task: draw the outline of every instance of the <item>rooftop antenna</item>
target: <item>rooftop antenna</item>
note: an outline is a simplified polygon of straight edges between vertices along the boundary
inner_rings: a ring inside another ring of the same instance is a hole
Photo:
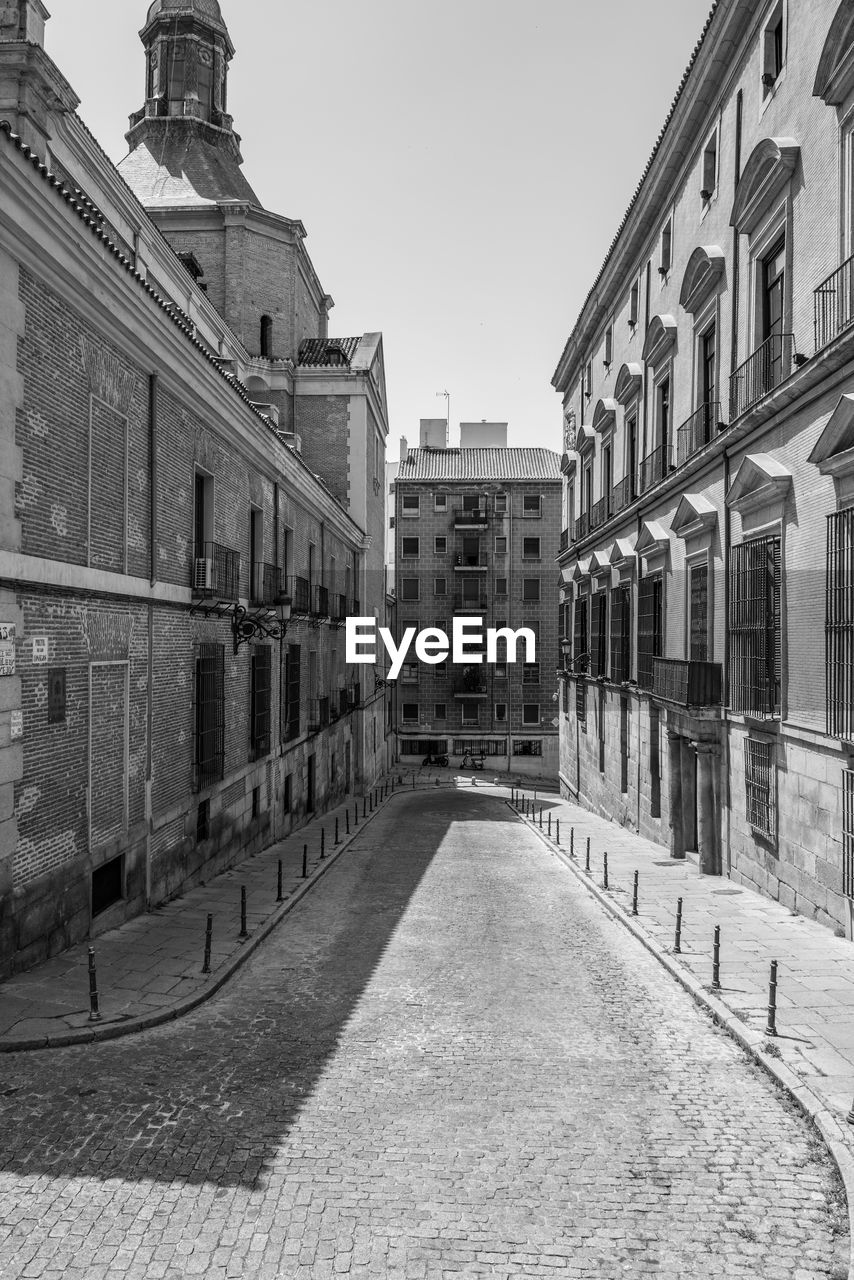
[[[446,447],[450,447],[450,394],[447,390],[436,393],[437,397],[445,398],[446,402],[447,432],[446,443]]]

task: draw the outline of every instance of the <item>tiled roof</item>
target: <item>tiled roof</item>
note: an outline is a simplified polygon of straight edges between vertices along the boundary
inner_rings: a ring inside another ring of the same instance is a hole
[[[302,367],[330,367],[341,366],[341,354],[349,366],[361,340],[361,336],[344,338],[325,338],[304,339],[299,346],[298,365]]]
[[[454,449],[437,449],[423,447],[410,450],[406,461],[401,462],[397,479],[402,480],[456,480],[479,481],[502,480],[561,480],[560,459],[558,453],[542,448],[512,448],[490,447]]]

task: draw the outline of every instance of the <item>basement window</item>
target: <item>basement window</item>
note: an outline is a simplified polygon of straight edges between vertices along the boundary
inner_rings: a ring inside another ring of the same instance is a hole
[[[124,897],[124,855],[119,855],[93,871],[91,879],[92,913],[93,918],[101,914]]]

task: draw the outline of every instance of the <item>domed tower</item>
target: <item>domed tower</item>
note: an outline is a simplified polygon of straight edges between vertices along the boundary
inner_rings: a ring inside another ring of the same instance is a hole
[[[131,151],[119,166],[119,170],[146,206],[196,205],[234,199],[258,205],[257,197],[241,171],[240,141],[227,110],[227,75],[234,50],[217,0],[153,0],[140,36],[146,52],[146,88],[144,108],[131,116],[127,140]]]

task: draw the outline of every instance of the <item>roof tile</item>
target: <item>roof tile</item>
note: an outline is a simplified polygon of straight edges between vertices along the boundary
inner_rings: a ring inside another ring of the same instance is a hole
[[[410,450],[406,462],[401,462],[397,479],[402,480],[455,480],[478,481],[503,480],[561,480],[559,455],[551,450],[540,448],[509,448],[493,447],[450,449],[437,449],[422,447]]]

